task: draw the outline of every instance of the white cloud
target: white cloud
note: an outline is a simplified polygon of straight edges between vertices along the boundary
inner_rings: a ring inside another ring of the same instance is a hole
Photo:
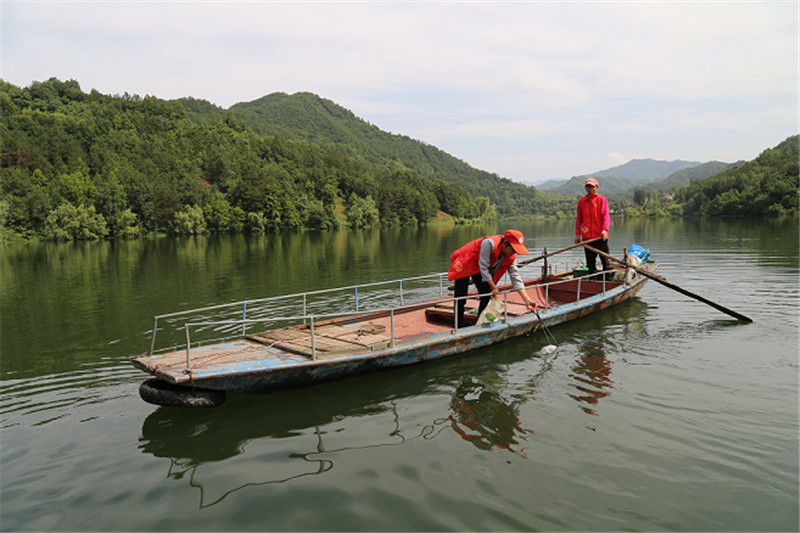
[[[530,168],[554,168],[553,175],[589,172],[606,165],[610,153],[639,153],[658,158],[656,151],[707,150],[758,142],[777,143],[798,128],[798,4],[789,2],[519,3],[65,2],[3,2],[1,77],[17,86],[52,77],[78,80],[85,91],[96,87],[100,92],[150,94],[165,98],[195,96],[225,107],[273,92],[311,91],[336,102],[383,129],[431,142],[465,160],[487,162],[481,167],[513,178],[527,176]]]
[[[626,163],[633,159],[616,152],[610,152],[607,154],[607,158],[612,164],[612,166],[618,166]]]

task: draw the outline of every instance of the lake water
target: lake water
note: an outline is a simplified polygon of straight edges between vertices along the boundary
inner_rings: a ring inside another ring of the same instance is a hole
[[[616,256],[633,241],[652,249],[660,273],[675,283],[755,319],[746,325],[651,281],[634,300],[600,314],[551,329],[561,348],[553,355],[541,356],[542,336],[525,337],[448,360],[268,395],[230,395],[222,408],[203,410],[156,407],[139,400],[137,388],[147,376],[131,367],[130,358],[148,349],[152,315],[218,303],[446,271],[450,252],[471,238],[506,228],[497,226],[147,240],[109,243],[8,245],[0,247],[0,425],[2,429],[0,529],[40,531],[297,530],[389,531],[480,530],[798,531],[798,316],[800,263],[797,220],[778,222],[751,220],[615,220],[610,247]],[[571,245],[571,222],[518,223],[534,253]]]

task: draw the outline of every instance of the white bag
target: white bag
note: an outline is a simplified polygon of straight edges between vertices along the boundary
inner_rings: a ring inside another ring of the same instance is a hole
[[[490,324],[503,317],[505,310],[504,302],[499,298],[492,298],[487,306],[477,320],[476,325]]]

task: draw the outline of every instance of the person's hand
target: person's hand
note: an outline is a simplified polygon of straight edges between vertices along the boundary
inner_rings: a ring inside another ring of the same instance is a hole
[[[529,300],[526,302],[525,302],[527,307],[532,311],[536,311],[536,305],[533,301]]]
[[[577,244],[581,242],[581,238],[580,236],[576,236],[575,239],[575,243]]]
[[[603,240],[608,240],[608,232],[607,230],[603,230],[601,233],[601,236]]]
[[[492,299],[493,298],[497,298],[498,296],[498,290],[497,285],[492,282],[490,284],[492,296],[491,294]]]

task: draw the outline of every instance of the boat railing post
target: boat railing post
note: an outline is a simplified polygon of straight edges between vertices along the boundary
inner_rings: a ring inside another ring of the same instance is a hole
[[[354,288],[355,304],[355,311],[358,312],[359,310],[359,303],[358,286],[355,286]]]
[[[395,346],[395,316],[394,309],[393,307],[390,311],[390,323],[391,343],[391,347],[394,348]]]
[[[242,318],[242,337],[246,336],[246,330],[247,326],[246,319],[247,305],[247,301],[245,300],[243,301]]]
[[[458,310],[460,299],[461,298],[454,298],[454,335],[458,335],[459,327],[458,318],[459,320],[458,314]]]
[[[603,277],[603,283],[602,285],[603,291],[604,296],[606,292],[606,281],[607,273],[604,272]]]
[[[399,282],[400,302],[401,306],[404,305],[403,285],[403,281],[402,278]]]
[[[550,306],[549,301],[549,291],[550,283],[546,283],[545,286],[545,309],[546,309]]]
[[[542,275],[543,281],[547,282],[548,278],[548,269],[547,252],[547,248],[545,247],[544,246],[543,251],[544,258],[543,260]]]
[[[507,323],[507,311],[508,295],[508,291],[504,292],[504,302],[503,317],[504,323]]]
[[[581,287],[582,279],[580,276],[578,280],[577,295],[576,302],[579,301],[580,301],[581,291]]]
[[[190,356],[190,338],[189,325],[188,322],[185,326],[186,348],[186,370],[190,370],[191,366],[190,361],[191,363]]]
[[[154,316],[153,326],[151,338],[151,343],[149,355],[153,355],[155,343],[156,334],[158,321],[158,317]]]
[[[438,275],[439,287],[439,296],[440,298],[443,297],[443,278],[441,274]]]
[[[303,293],[303,301],[302,310],[303,320],[303,324],[307,324],[307,317],[306,319],[307,311],[307,293]]]
[[[311,344],[312,360],[316,359],[315,341],[314,326],[314,318],[312,315],[310,318],[310,324]]]

